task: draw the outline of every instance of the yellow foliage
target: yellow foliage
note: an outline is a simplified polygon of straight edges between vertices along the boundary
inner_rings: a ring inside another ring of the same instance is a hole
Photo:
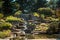
[[[3,32],[6,36],[10,36],[11,32],[10,30],[4,30]]]
[[[49,17],[45,18],[45,20],[54,21],[59,21],[59,18],[58,18]]]
[[[13,15],[19,15],[23,12],[19,10],[20,11],[18,11]]]
[[[0,22],[5,22],[5,20],[1,19]]]
[[[8,29],[12,28],[12,24],[8,22],[1,22],[0,25],[0,30]]]
[[[0,31],[0,38],[10,37],[11,35],[11,31],[9,30],[3,30],[5,31]]]
[[[37,17],[41,16],[36,12],[34,12],[33,15]]]
[[[52,10],[49,8],[39,8],[38,10],[42,11],[43,10]]]
[[[43,14],[41,14],[41,16],[44,20],[45,15]]]
[[[35,30],[44,31],[48,30],[49,26],[48,28],[49,25],[44,23],[41,23],[38,27],[37,26]]]
[[[8,16],[6,19],[6,21],[16,21],[25,22],[20,18],[15,17],[11,16]]]

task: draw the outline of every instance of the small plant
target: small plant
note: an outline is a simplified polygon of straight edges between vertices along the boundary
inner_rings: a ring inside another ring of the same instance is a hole
[[[41,16],[36,12],[34,12],[33,15],[37,17]]]
[[[0,18],[3,18],[4,15],[1,13],[0,14]]]
[[[3,38],[10,37],[11,33],[11,31],[9,30],[3,30],[5,31],[0,31],[0,38]]]
[[[12,24],[8,22],[1,22],[0,25],[0,30],[6,29],[10,29],[12,26]]]

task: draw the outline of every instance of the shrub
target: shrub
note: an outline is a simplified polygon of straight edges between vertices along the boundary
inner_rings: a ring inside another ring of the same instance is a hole
[[[24,21],[20,18],[15,17],[11,16],[8,16],[6,19],[6,21],[10,21],[8,22],[14,21],[18,21],[22,22]]]
[[[11,33],[11,31],[9,30],[3,30],[5,31],[0,31],[0,38],[10,37]]]
[[[51,9],[49,8],[40,8],[38,9],[41,15],[42,14],[43,14],[47,16],[51,16],[53,13]]]
[[[0,25],[0,30],[9,29],[12,27],[12,24],[8,22],[1,22]]]
[[[20,10],[14,13],[16,14],[13,15],[17,16],[21,14],[22,12]]]
[[[49,24],[42,23],[36,27],[35,30],[43,31],[47,31],[49,27]]]
[[[5,22],[5,20],[1,19],[0,18],[0,22]]]
[[[60,21],[58,20],[60,19],[51,17],[47,17],[43,20],[51,22],[55,22]]]
[[[46,31],[49,33],[53,33],[58,32],[57,28],[58,30],[58,24],[60,23],[56,22],[51,22],[50,25],[49,29]]]
[[[34,12],[33,15],[37,17],[41,16],[36,12]]]
[[[0,14],[0,18],[2,18],[4,16],[1,12]]]
[[[60,9],[57,9],[56,12],[56,16],[60,18]]]

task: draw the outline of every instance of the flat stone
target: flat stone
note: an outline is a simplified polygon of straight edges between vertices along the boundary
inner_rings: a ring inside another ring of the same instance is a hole
[[[9,39],[0,39],[1,40],[11,40]]]

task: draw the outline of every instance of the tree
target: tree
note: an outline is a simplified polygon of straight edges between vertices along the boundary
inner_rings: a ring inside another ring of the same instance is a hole
[[[60,0],[58,0],[57,3],[56,2],[58,9],[60,6]]]
[[[3,0],[4,2],[2,6],[3,11],[4,15],[9,14],[13,13],[12,12],[10,1],[11,0]]]
[[[2,12],[2,6],[3,2],[4,1],[0,0],[0,12]]]
[[[50,0],[49,3],[49,7],[55,10],[57,5],[56,4],[57,0]]]
[[[35,11],[39,8],[41,7],[45,7],[46,0],[18,0],[17,2],[19,3],[21,7],[23,12],[24,12],[31,13],[29,12]]]

